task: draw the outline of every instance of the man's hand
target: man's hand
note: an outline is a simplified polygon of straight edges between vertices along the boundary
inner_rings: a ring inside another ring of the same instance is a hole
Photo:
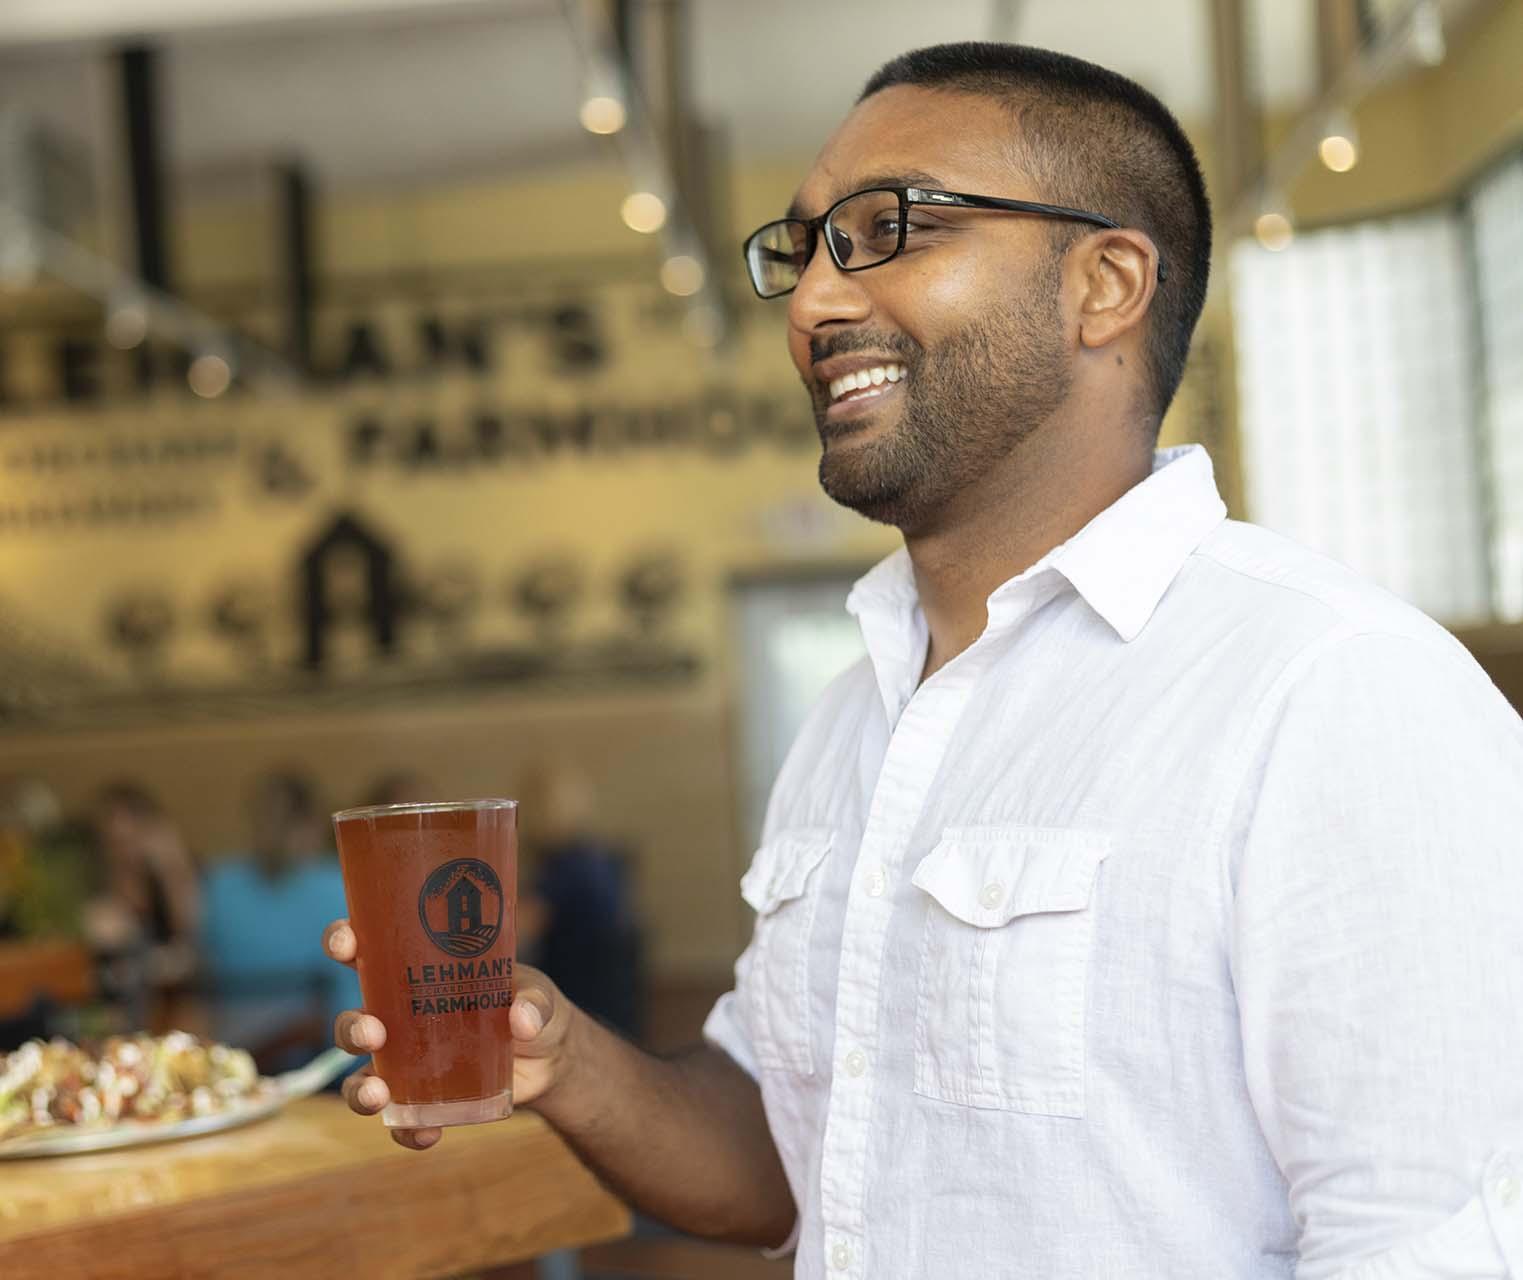
[[[541,972],[516,968],[516,993],[509,1015],[513,1042],[515,1103],[531,1104],[593,1172],[633,1207],[683,1231],[744,1244],[775,1245],[787,1237],[797,1214],[769,1128],[757,1083],[724,1052],[707,1044],[666,1060],[645,1053],[579,1010]],[[369,1054],[385,1045],[386,1029],[378,1018],[361,1011],[346,1011],[335,1022],[335,1041],[348,1052]],[[377,1114],[391,1099],[386,1083],[368,1066],[345,1080],[342,1094],[354,1112]],[[356,938],[348,920],[337,920],[324,931],[323,946],[328,955],[347,966],[356,963]],[[422,1151],[440,1140],[440,1128],[390,1129],[399,1144]]]
[[[514,1060],[513,1089],[515,1106],[534,1103],[563,1080],[567,1061],[564,1049],[573,1009],[550,980],[533,968],[514,966],[515,994],[510,1013]],[[334,1027],[335,1043],[352,1054],[371,1054],[385,1046],[386,1028],[378,1018],[355,1009],[339,1014]],[[341,1093],[351,1109],[362,1115],[375,1115],[391,1102],[389,1088],[369,1064],[345,1079]],[[323,935],[323,949],[333,959],[353,968],[357,950],[355,935],[346,918],[330,923]],[[392,1137],[402,1145],[419,1150],[427,1149],[441,1138],[440,1128],[402,1129],[391,1129]]]

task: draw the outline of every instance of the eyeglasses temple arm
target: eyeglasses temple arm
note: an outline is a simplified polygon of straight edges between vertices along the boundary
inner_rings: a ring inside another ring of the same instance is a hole
[[[910,203],[925,204],[959,205],[965,207],[980,207],[1037,213],[1049,216],[1075,219],[1110,229],[1118,229],[1121,225],[1101,215],[1064,206],[948,192],[930,192],[917,188],[908,188],[906,194]],[[1164,261],[1159,257],[1157,277],[1160,283],[1166,280],[1168,274]]]

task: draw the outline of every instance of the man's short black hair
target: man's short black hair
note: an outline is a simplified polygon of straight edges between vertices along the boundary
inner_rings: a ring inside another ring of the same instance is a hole
[[[1211,255],[1211,212],[1198,160],[1178,121],[1154,95],[1124,76],[1071,56],[1030,46],[969,41],[914,50],[887,63],[869,80],[858,101],[892,86],[907,85],[981,94],[1003,100],[1013,109],[1018,127],[1013,137],[1015,163],[1041,186],[1040,199],[1103,214],[1118,223],[1144,231],[1153,239],[1167,268],[1167,279],[1158,286],[1148,321],[1146,356],[1159,421],[1173,397],[1183,374],[1192,334],[1205,298]],[[1078,224],[1054,224],[1062,249],[1090,230]]]

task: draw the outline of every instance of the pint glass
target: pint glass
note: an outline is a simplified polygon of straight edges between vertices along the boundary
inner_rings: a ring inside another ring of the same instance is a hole
[[[492,799],[447,803],[402,804],[349,809],[332,815],[351,923],[357,942],[357,967],[364,1009],[384,1022],[387,1042],[374,1056],[375,1071],[388,1084],[392,1100],[382,1113],[386,1126],[409,1128],[477,1123],[507,1117],[512,1111],[512,1039],[509,1022],[516,937],[516,801]]]

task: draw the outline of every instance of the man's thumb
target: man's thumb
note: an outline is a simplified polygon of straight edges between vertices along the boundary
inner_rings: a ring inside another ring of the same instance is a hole
[[[510,1012],[510,1019],[514,1040],[522,1042],[532,1042],[540,1037],[546,1025],[550,1022],[553,1012],[553,1003],[548,993],[537,987],[527,987],[518,992]]]

